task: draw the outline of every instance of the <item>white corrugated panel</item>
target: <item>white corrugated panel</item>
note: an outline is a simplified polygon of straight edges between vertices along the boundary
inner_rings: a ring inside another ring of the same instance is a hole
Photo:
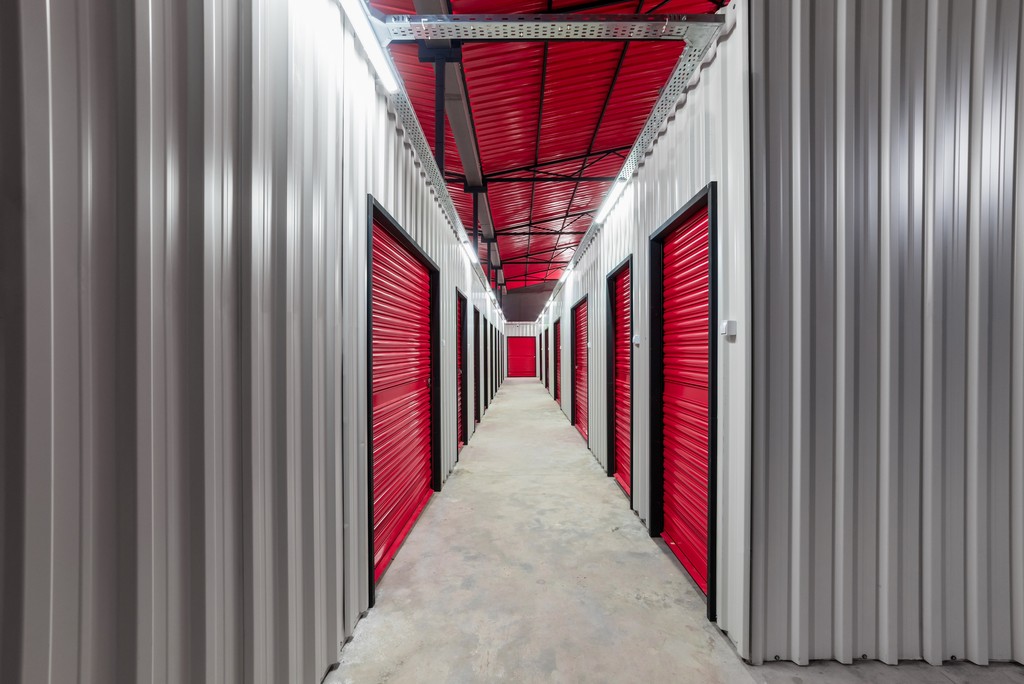
[[[649,236],[711,181],[717,182],[719,202],[719,317],[738,321],[739,336],[719,345],[719,508],[717,573],[719,622],[745,658],[748,646],[749,526],[750,313],[748,79],[747,2],[734,1],[725,9],[726,29],[655,142],[644,164],[633,178],[601,229],[576,257],[577,263],[538,320],[541,332],[561,318],[562,408],[571,416],[570,334],[569,311],[584,296],[588,296],[591,351],[589,356],[590,446],[597,460],[606,467],[608,455],[607,394],[607,278],[624,259],[632,255],[634,331],[641,341],[634,351],[634,508],[645,522],[650,513],[649,438]]]
[[[535,322],[508,322],[504,324],[504,333],[506,337],[517,336],[533,336],[537,335],[539,325]]]
[[[367,195],[372,193],[440,266],[443,471],[446,476],[455,459],[455,288],[498,329],[504,324],[443,209],[422,176],[431,160],[417,159],[391,105],[375,89],[373,75],[334,3],[324,0],[196,3],[57,0],[0,10],[21,31],[20,54],[6,22],[2,58],[19,70],[26,88],[5,93],[15,122],[0,135],[23,139],[24,174],[12,190],[25,204],[0,237],[5,275],[3,293],[2,496],[0,601],[4,628],[0,657],[12,682],[318,682],[368,604],[367,453]]]
[[[902,660],[1024,660],[1024,239],[1024,134],[1022,7],[1018,0],[848,2],[826,3],[782,0],[755,5],[752,24],[754,270],[755,278],[753,557],[751,660]]]

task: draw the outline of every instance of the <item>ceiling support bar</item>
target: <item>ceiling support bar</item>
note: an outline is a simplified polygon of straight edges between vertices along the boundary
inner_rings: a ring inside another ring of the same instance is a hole
[[[594,176],[540,177],[491,177],[487,176],[484,181],[485,185],[492,183],[528,183],[532,184],[541,183],[568,183],[591,182],[613,182],[618,178],[615,176]],[[464,182],[464,179],[456,176],[449,176],[446,180],[453,182]]]
[[[441,58],[434,58],[435,88],[435,158],[438,169],[443,178],[445,171],[445,85],[445,60]]]
[[[499,238],[508,237],[524,237],[535,236],[537,237],[565,235],[584,235],[587,231],[555,231],[539,230],[541,231],[525,232],[500,232],[497,234]]]
[[[532,222],[525,222],[508,226],[496,231],[497,236],[507,235],[507,231],[521,230],[525,228],[540,227],[547,223],[566,220],[572,218],[591,215],[596,212],[596,209],[586,209],[568,212],[559,215],[536,219]],[[553,235],[562,232],[556,229],[551,231]]]
[[[479,192],[473,192],[473,219],[473,239],[474,251],[478,256],[479,252]]]
[[[622,146],[593,152],[586,154],[575,155],[524,166],[506,169],[494,172],[490,177],[493,178],[510,174],[521,173],[529,173],[543,169],[551,166],[567,164],[573,162],[586,161],[591,157],[597,157],[604,158],[613,155],[618,156],[623,159],[625,158],[625,153],[632,149],[628,146]]]

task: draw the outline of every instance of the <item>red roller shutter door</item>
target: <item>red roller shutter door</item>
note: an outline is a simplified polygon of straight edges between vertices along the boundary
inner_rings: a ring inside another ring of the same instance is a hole
[[[631,420],[631,282],[630,268],[627,266],[614,278],[612,284],[613,306],[613,388],[614,408],[613,412],[614,477],[628,496],[631,491],[631,439],[632,435]]]
[[[554,397],[556,401],[560,403],[560,381],[561,377],[560,366],[561,349],[560,342],[560,321],[555,321],[554,326]]]
[[[664,241],[663,264],[663,357],[664,379],[663,402],[663,503],[664,519],[663,538],[701,589],[707,594],[708,588],[709,519],[709,313],[709,213],[704,209],[673,231]]]
[[[573,412],[575,426],[585,440],[588,440],[588,347],[588,332],[587,303],[585,299],[573,309],[574,332],[574,359],[573,370],[574,374],[573,391]]]
[[[375,221],[373,227],[371,285],[372,322],[372,474],[374,581],[379,579],[432,494],[431,485],[432,438],[431,431],[431,291],[429,271],[387,229]]]
[[[517,337],[508,337],[508,365],[509,377],[536,377],[535,337]]]

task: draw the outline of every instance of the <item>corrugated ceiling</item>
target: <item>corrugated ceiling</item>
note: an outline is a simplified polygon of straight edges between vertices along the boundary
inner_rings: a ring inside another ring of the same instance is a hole
[[[679,42],[554,42],[550,43],[472,43],[463,46],[463,67],[484,175],[511,178],[565,178],[560,182],[490,182],[487,193],[508,289],[558,279],[597,210],[611,182],[574,180],[578,177],[608,177],[616,175],[685,46]],[[451,0],[452,11],[457,14],[539,13],[554,12],[597,13],[657,13],[690,14],[716,12],[720,3],[703,0],[640,0],[614,3],[558,1],[518,2],[495,0]],[[429,144],[434,145],[434,66],[419,62],[416,45],[396,44],[390,49]],[[445,173],[449,180],[449,190],[464,225],[472,231],[472,196],[463,191],[462,166],[449,129],[445,149]],[[412,1],[374,1],[370,5],[387,14],[415,14]],[[481,261],[487,253],[481,244]]]

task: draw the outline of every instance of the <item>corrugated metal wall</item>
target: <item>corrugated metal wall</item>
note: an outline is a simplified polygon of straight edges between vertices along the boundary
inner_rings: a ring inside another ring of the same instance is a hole
[[[738,321],[739,336],[720,343],[719,456],[720,517],[718,547],[719,625],[727,631],[742,656],[746,656],[749,549],[749,442],[750,398],[749,161],[747,2],[737,0],[726,7],[727,27],[717,46],[712,48],[693,82],[600,231],[576,258],[575,268],[553,294],[552,302],[538,320],[541,330],[562,319],[562,410],[571,416],[570,307],[587,295],[590,312],[590,447],[599,463],[607,468],[608,448],[607,403],[607,276],[631,253],[633,257],[634,334],[641,340],[634,350],[634,509],[645,522],[650,513],[649,443],[649,236],[710,181],[717,181],[720,207],[719,316]]]
[[[752,6],[753,179],[755,331],[754,368],[752,661],[875,658],[892,664],[901,659],[1024,661],[1024,208],[1024,86],[1023,11],[1019,0],[929,0],[849,1],[769,0]]]
[[[443,453],[445,475],[455,459],[455,287],[496,326],[502,323],[428,184],[410,141],[416,131],[401,131],[336,6],[326,0],[230,0],[219,3],[115,0],[27,0],[1,13],[20,27],[20,55],[4,28],[4,90],[20,60],[21,118],[14,117],[24,153],[23,181],[4,189],[4,226],[2,504],[2,663],[10,681],[318,682],[367,605],[366,205],[372,192],[441,266]]]

